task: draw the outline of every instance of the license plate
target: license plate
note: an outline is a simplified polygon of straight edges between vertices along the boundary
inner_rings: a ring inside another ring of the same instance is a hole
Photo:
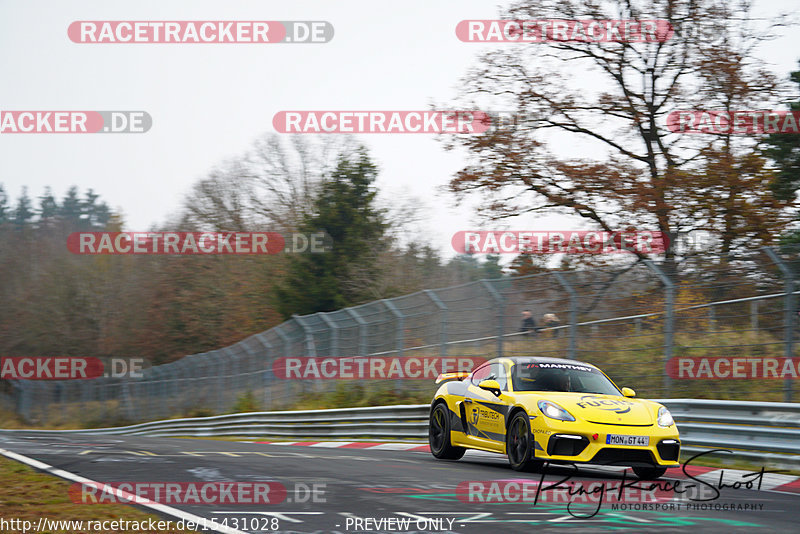
[[[608,434],[606,438],[606,444],[614,445],[635,446],[649,446],[649,436],[623,435]]]

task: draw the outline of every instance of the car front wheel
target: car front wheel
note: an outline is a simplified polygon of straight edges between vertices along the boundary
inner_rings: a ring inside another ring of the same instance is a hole
[[[509,425],[506,436],[506,450],[509,462],[513,470],[521,471],[533,471],[541,468],[543,462],[534,459],[534,448],[533,439],[530,428],[529,418],[527,414],[520,411],[515,414]]]

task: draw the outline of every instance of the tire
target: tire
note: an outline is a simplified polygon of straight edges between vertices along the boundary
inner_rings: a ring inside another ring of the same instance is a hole
[[[543,461],[534,459],[534,454],[533,439],[530,428],[529,416],[526,412],[518,411],[511,420],[506,433],[506,451],[510,465],[515,471],[533,471],[541,469]]]
[[[632,467],[634,472],[639,479],[648,480],[654,480],[659,478],[665,474],[668,468],[665,467]]]
[[[432,409],[429,422],[429,440],[430,450],[433,456],[439,459],[458,460],[464,456],[466,449],[462,447],[452,446],[450,439],[450,418],[449,409],[445,402],[439,402]]]

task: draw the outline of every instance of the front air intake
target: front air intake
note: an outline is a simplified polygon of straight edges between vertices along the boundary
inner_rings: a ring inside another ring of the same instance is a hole
[[[656,448],[662,460],[669,461],[678,461],[680,450],[680,443],[674,439],[668,439],[660,441]]]
[[[560,434],[556,434],[551,436],[548,442],[547,453],[551,456],[555,455],[562,456],[577,456],[589,445],[589,439],[583,436]]]

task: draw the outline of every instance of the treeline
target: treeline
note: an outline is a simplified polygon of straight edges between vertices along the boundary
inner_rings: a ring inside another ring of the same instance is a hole
[[[197,182],[171,220],[156,231],[326,231],[334,240],[333,250],[326,254],[255,256],[81,256],[68,252],[65,241],[71,232],[143,230],[126,228],[122,219],[92,190],[81,193],[75,186],[58,200],[48,187],[40,197],[31,199],[26,189],[13,202],[0,184],[0,355],[5,356],[47,356],[51,355],[144,357],[157,364],[221,347],[277,325],[293,314],[308,314],[436,287],[503,275],[497,256],[482,261],[466,255],[445,261],[429,242],[408,238],[413,199],[402,208],[382,200],[373,183],[379,172],[364,148],[329,147],[302,140],[283,141],[271,136],[259,140],[252,151],[212,172]]]

